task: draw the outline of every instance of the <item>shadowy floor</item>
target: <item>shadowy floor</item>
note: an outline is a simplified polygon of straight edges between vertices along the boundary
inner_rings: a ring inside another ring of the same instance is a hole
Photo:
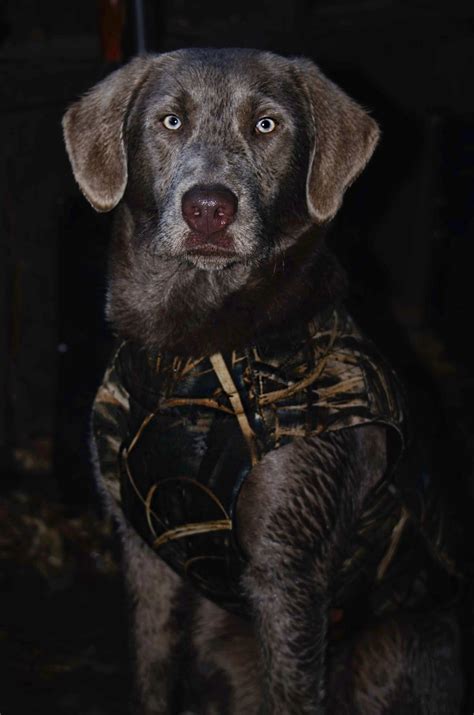
[[[25,489],[15,491],[0,500],[0,518],[3,525],[0,540],[0,658],[4,677],[0,695],[1,715],[21,715],[48,712],[54,715],[121,715],[126,713],[130,687],[127,663],[126,622],[127,618],[121,581],[116,565],[110,533],[95,515],[88,513],[78,516],[69,516],[59,502],[32,495]]]

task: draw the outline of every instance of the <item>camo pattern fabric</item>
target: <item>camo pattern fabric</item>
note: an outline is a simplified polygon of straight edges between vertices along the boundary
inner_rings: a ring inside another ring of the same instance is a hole
[[[135,529],[157,554],[213,601],[235,613],[245,614],[247,608],[238,584],[246,561],[238,545],[233,521],[236,498],[247,475],[266,453],[297,439],[369,423],[385,424],[389,431],[390,464],[384,479],[370,493],[351,547],[334,586],[334,606],[343,607],[362,593],[371,593],[371,609],[379,613],[405,601],[419,599],[422,590],[426,591],[426,578],[421,582],[418,550],[427,537],[420,535],[419,521],[428,517],[434,546],[441,549],[443,538],[439,506],[432,506],[428,492],[405,504],[393,471],[404,449],[406,426],[402,394],[397,377],[343,309],[338,309],[304,326],[233,353],[198,357],[183,357],[164,352],[152,355],[126,341],[116,350],[94,403],[93,427],[102,473],[107,487]],[[407,561],[415,564],[408,570]]]

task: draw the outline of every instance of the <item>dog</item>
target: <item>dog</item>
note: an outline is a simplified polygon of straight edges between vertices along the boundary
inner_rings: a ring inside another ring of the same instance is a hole
[[[406,410],[397,377],[344,309],[345,277],[326,244],[325,228],[339,209],[344,194],[371,157],[380,135],[377,123],[309,60],[250,50],[193,49],[137,58],[102,81],[67,111],[63,123],[66,146],[77,183],[96,211],[116,210],[108,277],[107,315],[119,342],[96,398],[93,414],[93,441],[99,487],[120,531],[126,580],[132,603],[137,691],[133,712],[158,715],[183,713],[253,715],[460,713],[462,698],[459,634],[454,612],[431,586],[454,578],[444,536],[440,508],[403,468]]]

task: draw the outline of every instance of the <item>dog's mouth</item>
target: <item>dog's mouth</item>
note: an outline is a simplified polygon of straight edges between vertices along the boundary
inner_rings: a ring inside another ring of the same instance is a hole
[[[185,248],[186,254],[190,257],[195,257],[228,259],[235,260],[238,256],[235,247],[234,239],[226,231],[220,231],[209,235],[201,234],[192,232],[188,234],[185,243]]]
[[[210,243],[206,243],[198,247],[186,250],[188,255],[203,256],[233,257],[236,257],[237,253],[233,250],[225,249]]]

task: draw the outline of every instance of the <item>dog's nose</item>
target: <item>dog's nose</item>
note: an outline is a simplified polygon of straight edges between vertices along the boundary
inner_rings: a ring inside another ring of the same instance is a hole
[[[222,230],[233,221],[237,210],[238,200],[234,193],[225,187],[215,186],[195,187],[185,193],[182,200],[182,214],[187,224],[197,233],[208,236]]]

